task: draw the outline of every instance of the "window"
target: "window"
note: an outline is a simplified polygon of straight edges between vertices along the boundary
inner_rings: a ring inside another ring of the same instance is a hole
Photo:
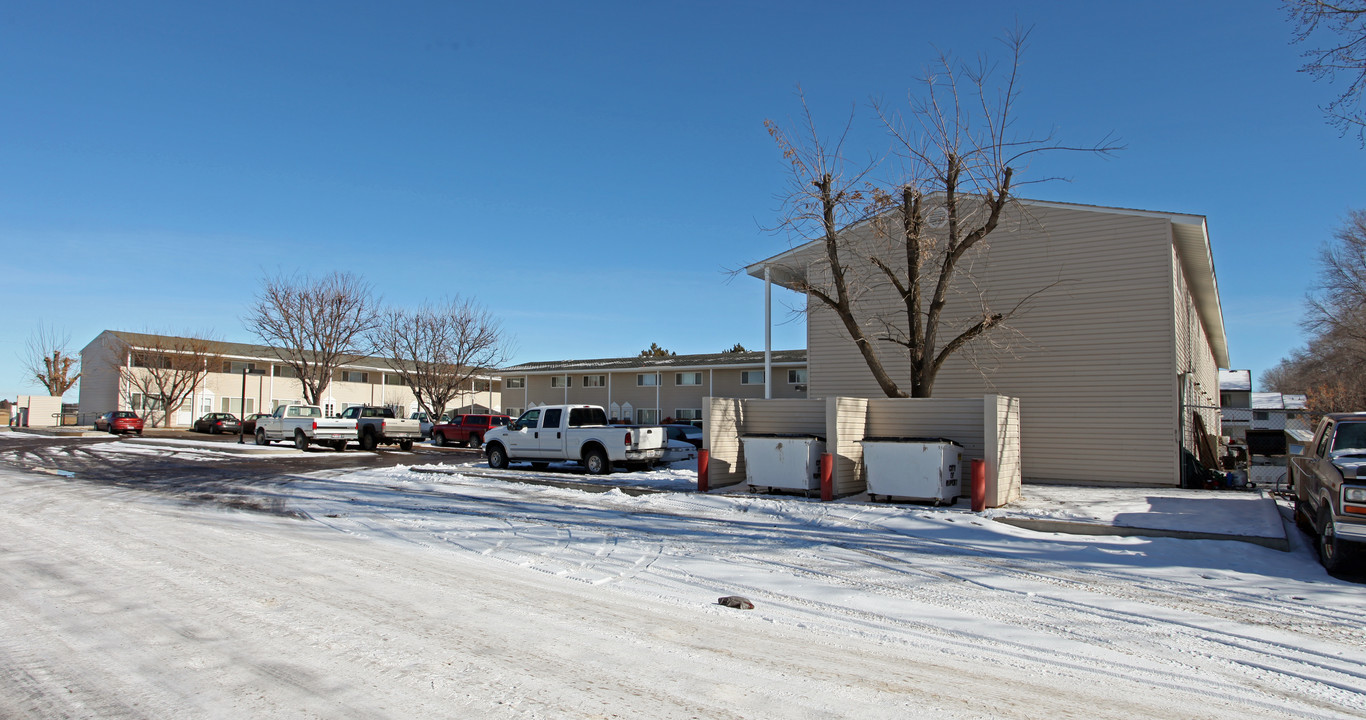
[[[675,373],[675,384],[681,386],[700,386],[702,383],[702,372],[688,372],[686,373]]]
[[[254,398],[246,398],[245,401],[246,406],[245,413],[239,412],[242,402],[241,398],[231,397],[222,397],[220,407],[221,412],[238,416],[239,418],[254,412]]]
[[[537,427],[538,422],[541,411],[540,409],[531,409],[521,414],[516,422],[520,427],[527,428],[533,428]]]
[[[521,414],[522,408],[508,407],[505,412],[509,415],[513,416],[517,416]]]
[[[1269,420],[1269,412],[1265,411],[1253,411],[1253,419],[1255,420],[1264,421]]]
[[[741,371],[741,384],[764,384],[764,371]]]
[[[659,385],[659,375],[656,373],[648,373],[644,374],[637,374],[637,386],[642,387],[653,387]]]
[[[170,358],[163,354],[134,353],[132,357],[132,364],[137,367],[168,369],[171,367]]]
[[[572,377],[565,375],[567,376],[551,376],[551,388],[559,388],[570,387],[572,384]]]
[[[526,377],[511,377],[506,379],[506,389],[520,389],[525,387]]]
[[[606,375],[591,375],[583,377],[583,387],[606,387]]]
[[[658,409],[650,409],[642,408],[636,410],[636,416],[637,424],[648,425],[658,424],[659,420],[659,413]]]
[[[675,409],[674,414],[675,419],[682,421],[702,420],[702,412],[700,408],[690,408],[688,409]]]
[[[385,385],[391,385],[400,386],[408,384],[401,375],[393,373],[385,373],[383,376],[383,381]]]
[[[246,371],[252,371],[256,370],[256,364],[251,362],[229,361],[222,361],[222,373],[240,374]]]
[[[563,412],[563,408],[552,408],[545,410],[541,424],[541,428],[559,428],[561,425],[561,420]]]
[[[474,392],[487,392],[490,388],[490,381],[479,379],[472,380],[472,387]]]
[[[583,408],[571,408],[569,416],[569,426],[574,427],[607,425],[607,419],[605,413],[601,408],[591,407]]]
[[[788,377],[787,382],[790,384],[803,384],[807,383],[807,369],[789,369],[787,375]]]
[[[341,371],[341,380],[345,382],[368,383],[369,380],[367,372],[353,371]]]
[[[298,374],[294,367],[285,365],[273,365],[273,373],[275,377],[290,378],[299,378]]]

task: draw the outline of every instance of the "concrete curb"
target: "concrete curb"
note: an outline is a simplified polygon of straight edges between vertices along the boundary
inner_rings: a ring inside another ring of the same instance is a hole
[[[1182,539],[1197,539],[1246,542],[1286,552],[1290,550],[1289,540],[1283,534],[1280,538],[1189,531],[1128,527],[1081,521],[1073,521],[1006,516],[993,518],[997,522],[1035,531],[1078,535],[1167,537]]]
[[[602,493],[617,490],[632,497],[650,494],[660,494],[677,491],[665,489],[583,482],[559,481],[546,478],[536,478],[519,475],[507,475],[499,473],[476,470],[465,470],[417,467],[409,467],[409,471],[419,473],[453,475],[463,475],[532,485],[581,490],[594,493]]]

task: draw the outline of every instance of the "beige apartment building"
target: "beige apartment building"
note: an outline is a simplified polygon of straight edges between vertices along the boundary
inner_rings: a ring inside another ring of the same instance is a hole
[[[950,358],[937,377],[934,398],[978,398],[991,393],[1019,399],[1022,474],[1025,481],[1170,486],[1181,484],[1182,449],[1195,452],[1203,438],[1220,436],[1218,368],[1229,368],[1229,357],[1206,220],[1204,216],[1022,200],[982,246],[967,257],[945,317],[949,322],[966,318],[953,312],[980,310],[979,298],[995,309],[1008,310],[1027,297],[1026,309],[1011,322],[1012,331]],[[810,298],[806,306],[810,398],[885,398],[837,315]],[[822,241],[813,241],[747,267],[748,274],[799,291],[808,282],[822,284],[830,271]],[[885,329],[875,317],[900,303],[892,287],[873,270],[856,280],[863,295],[855,313],[864,329],[875,335]],[[904,251],[875,236],[866,222],[844,231],[865,252],[904,269]],[[909,364],[890,342],[878,347],[892,376],[909,388]],[[940,343],[953,336],[945,329]]]
[[[651,424],[671,420],[690,422],[702,420],[703,397],[765,398],[765,357],[762,351],[658,357],[637,357],[526,363],[503,369],[500,376],[506,412],[514,417],[529,408],[550,404],[592,404],[604,407],[615,421]],[[768,384],[772,398],[804,398],[807,392],[806,352],[801,350],[775,351],[771,355],[772,379]]]
[[[293,372],[269,347],[252,344],[217,342],[213,343],[214,363],[180,409],[171,412],[171,425],[184,427],[207,412],[230,412],[242,417],[257,412],[270,412],[280,405],[303,402],[302,386]],[[81,350],[82,374],[79,392],[79,405],[82,424],[109,410],[157,411],[151,403],[121,378],[120,366],[135,369],[143,356],[173,348],[177,344],[165,336],[105,330]],[[385,359],[367,358],[340,367],[327,387],[322,404],[325,414],[336,414],[353,405],[388,406],[404,417],[419,410],[416,399]],[[501,382],[491,375],[480,376],[454,401],[456,411],[467,413],[501,411]],[[243,371],[260,370],[260,375],[245,375],[245,392]]]

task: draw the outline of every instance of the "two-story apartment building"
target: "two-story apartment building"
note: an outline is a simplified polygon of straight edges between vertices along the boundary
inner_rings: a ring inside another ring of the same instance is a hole
[[[302,386],[290,367],[282,363],[270,347],[245,343],[211,342],[204,378],[192,388],[185,403],[171,414],[172,426],[188,426],[195,418],[209,412],[229,412],[242,416],[257,412],[269,412],[280,405],[303,402]],[[110,410],[159,411],[149,399],[128,383],[120,367],[136,372],[139,364],[186,346],[184,340],[165,336],[105,330],[81,350],[82,374],[79,392],[79,403],[82,422]],[[365,358],[338,368],[321,403],[326,414],[338,414],[351,405],[389,406],[403,416],[419,411],[415,398],[387,359]],[[448,409],[463,412],[499,411],[501,407],[501,383],[492,374],[480,374]],[[261,372],[245,376],[243,370]]]
[[[701,421],[704,396],[764,398],[765,391],[765,359],[762,351],[656,357],[635,357],[526,363],[503,369],[500,376],[507,413],[515,416],[526,409],[547,404],[591,404],[603,406],[614,421],[650,424],[672,419],[683,422]],[[773,377],[770,385],[773,398],[806,398],[807,383],[805,350],[773,351],[772,356]]]

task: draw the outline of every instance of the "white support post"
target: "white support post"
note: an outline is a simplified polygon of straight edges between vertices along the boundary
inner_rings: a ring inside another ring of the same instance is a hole
[[[772,353],[771,348],[772,336],[771,329],[772,325],[771,314],[771,268],[765,264],[764,271],[765,295],[765,319],[764,382],[764,399],[772,399],[772,385],[771,381],[772,369]]]

